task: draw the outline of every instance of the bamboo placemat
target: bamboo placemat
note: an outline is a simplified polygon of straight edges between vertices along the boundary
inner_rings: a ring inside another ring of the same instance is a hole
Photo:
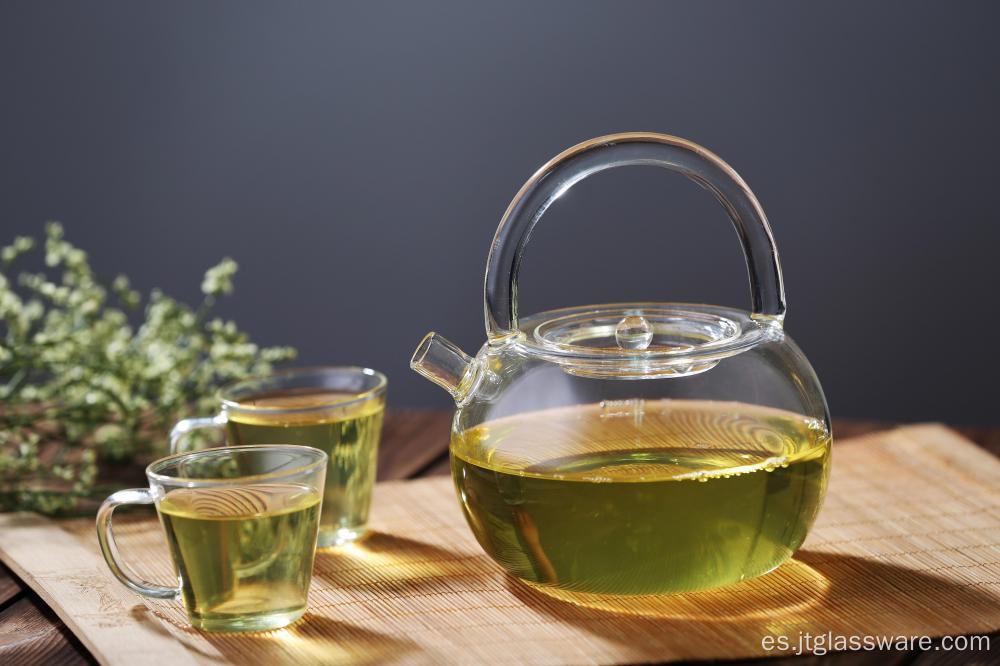
[[[769,575],[719,592],[594,603],[592,608],[566,603],[510,579],[482,553],[464,522],[448,478],[377,485],[372,521],[374,534],[362,544],[318,554],[308,616],[291,628],[260,634],[203,634],[188,627],[180,604],[141,599],[114,582],[99,555],[92,520],[54,522],[28,514],[0,515],[0,556],[53,607],[99,661],[106,664],[281,663],[395,662],[412,663],[562,663],[585,664],[776,656],[762,647],[763,636],[786,636],[794,648],[800,631],[848,636],[949,635],[992,632],[1000,626],[1000,461],[941,425],[906,427],[836,444],[829,493],[816,526],[796,559]],[[167,581],[173,577],[158,523],[153,520],[120,520],[116,526],[123,554],[147,579]]]

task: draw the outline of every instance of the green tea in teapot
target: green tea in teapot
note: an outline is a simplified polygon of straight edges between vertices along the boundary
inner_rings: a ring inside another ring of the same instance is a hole
[[[536,411],[488,421],[452,436],[452,470],[466,516],[481,546],[504,567],[527,581],[580,592],[608,594],[665,594],[713,588],[765,573],[787,560],[804,539],[823,499],[830,458],[830,435],[823,422],[781,410],[728,402],[663,399],[612,401]]]

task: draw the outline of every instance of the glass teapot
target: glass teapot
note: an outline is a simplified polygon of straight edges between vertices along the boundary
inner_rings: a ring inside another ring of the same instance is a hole
[[[782,329],[786,303],[775,241],[759,202],[739,175],[715,154],[685,139],[654,133],[625,133],[595,138],[568,149],[543,166],[518,192],[501,220],[487,259],[484,295],[487,340],[474,359],[434,332],[424,337],[410,362],[413,369],[451,393],[456,403],[450,446],[452,474],[467,522],[485,551],[510,573],[531,584],[590,594],[666,594],[719,587],[766,573],[786,561],[803,542],[825,494],[832,440],[828,410],[819,382],[805,356]],[[742,243],[750,279],[752,312],[714,305],[641,302],[571,307],[520,318],[517,305],[517,280],[521,257],[533,228],[550,204],[577,182],[599,171],[624,165],[652,165],[678,171],[714,193],[731,218]]]

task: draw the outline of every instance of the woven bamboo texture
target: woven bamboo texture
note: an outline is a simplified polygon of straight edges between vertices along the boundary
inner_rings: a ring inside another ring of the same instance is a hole
[[[850,636],[949,635],[992,632],[1000,628],[1000,461],[944,427],[931,425],[902,428],[836,444],[828,496],[814,531],[794,560],[766,576],[721,591],[660,598],[590,599],[585,606],[560,600],[509,578],[483,554],[464,522],[448,478],[378,484],[372,518],[373,534],[365,543],[318,554],[307,616],[290,628],[259,634],[204,634],[188,627],[180,603],[147,601],[130,593],[110,577],[97,548],[92,521],[54,522],[25,514],[0,516],[0,556],[53,607],[102,664],[341,663],[499,663],[592,664],[776,656],[761,646],[764,636],[786,636],[794,647],[801,632]],[[116,529],[125,559],[147,579],[167,582],[173,577],[159,525],[154,519],[119,520]]]

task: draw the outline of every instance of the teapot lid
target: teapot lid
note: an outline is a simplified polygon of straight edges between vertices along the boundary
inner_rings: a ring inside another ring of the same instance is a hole
[[[642,379],[696,374],[714,367],[721,359],[741,352],[765,340],[778,339],[783,335],[782,327],[769,321],[755,319],[745,311],[720,306],[670,303],[626,303],[576,307],[544,312],[520,320],[518,342],[526,352],[539,355],[560,365],[570,374],[625,379]]]

